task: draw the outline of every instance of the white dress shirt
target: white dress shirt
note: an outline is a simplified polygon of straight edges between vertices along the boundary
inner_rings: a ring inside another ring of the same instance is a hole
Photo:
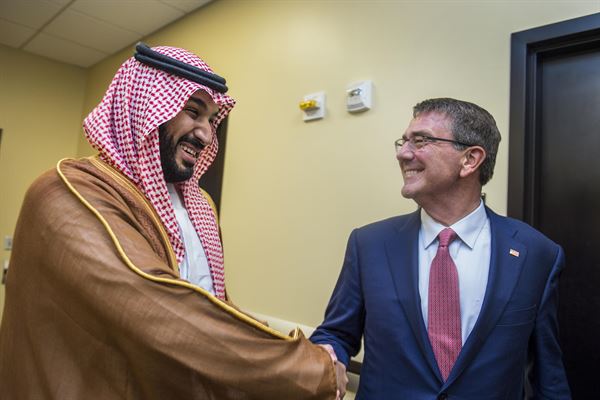
[[[488,278],[491,253],[491,237],[490,224],[482,201],[477,209],[454,224],[450,226],[457,234],[457,238],[450,244],[449,251],[458,271],[460,299],[462,341],[463,345],[474,327],[480,312],[486,289]],[[436,221],[422,209],[421,214],[421,226],[419,234],[419,290],[423,317],[426,328],[428,319],[428,294],[430,269],[432,261],[436,254],[438,246],[437,236],[446,227]]]
[[[177,191],[173,184],[167,184],[168,189],[175,212],[181,235],[183,239],[185,248],[185,258],[179,266],[181,278],[186,280],[214,294],[214,288],[207,259],[200,239],[192,223]]]

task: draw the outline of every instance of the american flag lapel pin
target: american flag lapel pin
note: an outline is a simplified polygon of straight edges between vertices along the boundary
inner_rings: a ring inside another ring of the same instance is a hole
[[[517,257],[519,257],[519,253],[520,254],[517,250],[511,249],[509,251],[510,256],[511,255]]]

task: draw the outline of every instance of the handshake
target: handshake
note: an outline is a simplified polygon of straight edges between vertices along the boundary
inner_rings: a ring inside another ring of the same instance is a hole
[[[337,387],[336,400],[342,400],[345,395],[348,382],[348,376],[347,378],[346,368],[342,362],[338,361],[337,357],[331,345],[324,344],[322,345],[318,345],[326,350],[331,358],[335,368]]]

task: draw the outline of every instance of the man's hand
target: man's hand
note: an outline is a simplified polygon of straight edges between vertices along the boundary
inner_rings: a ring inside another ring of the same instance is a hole
[[[346,372],[346,368],[344,364],[338,361],[336,354],[331,345],[327,344],[320,344],[319,346],[323,347],[327,351],[331,358],[335,368],[337,384],[337,393],[336,400],[342,400],[345,395],[348,382],[348,378]]]

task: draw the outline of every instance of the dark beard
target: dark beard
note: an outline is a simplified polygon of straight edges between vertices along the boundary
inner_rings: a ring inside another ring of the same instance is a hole
[[[177,146],[178,142],[174,142],[167,136],[166,124],[164,124],[159,126],[159,143],[161,164],[165,180],[168,183],[175,183],[185,181],[192,177],[194,170],[193,165],[180,167],[177,164],[175,160],[175,154],[177,150]]]

